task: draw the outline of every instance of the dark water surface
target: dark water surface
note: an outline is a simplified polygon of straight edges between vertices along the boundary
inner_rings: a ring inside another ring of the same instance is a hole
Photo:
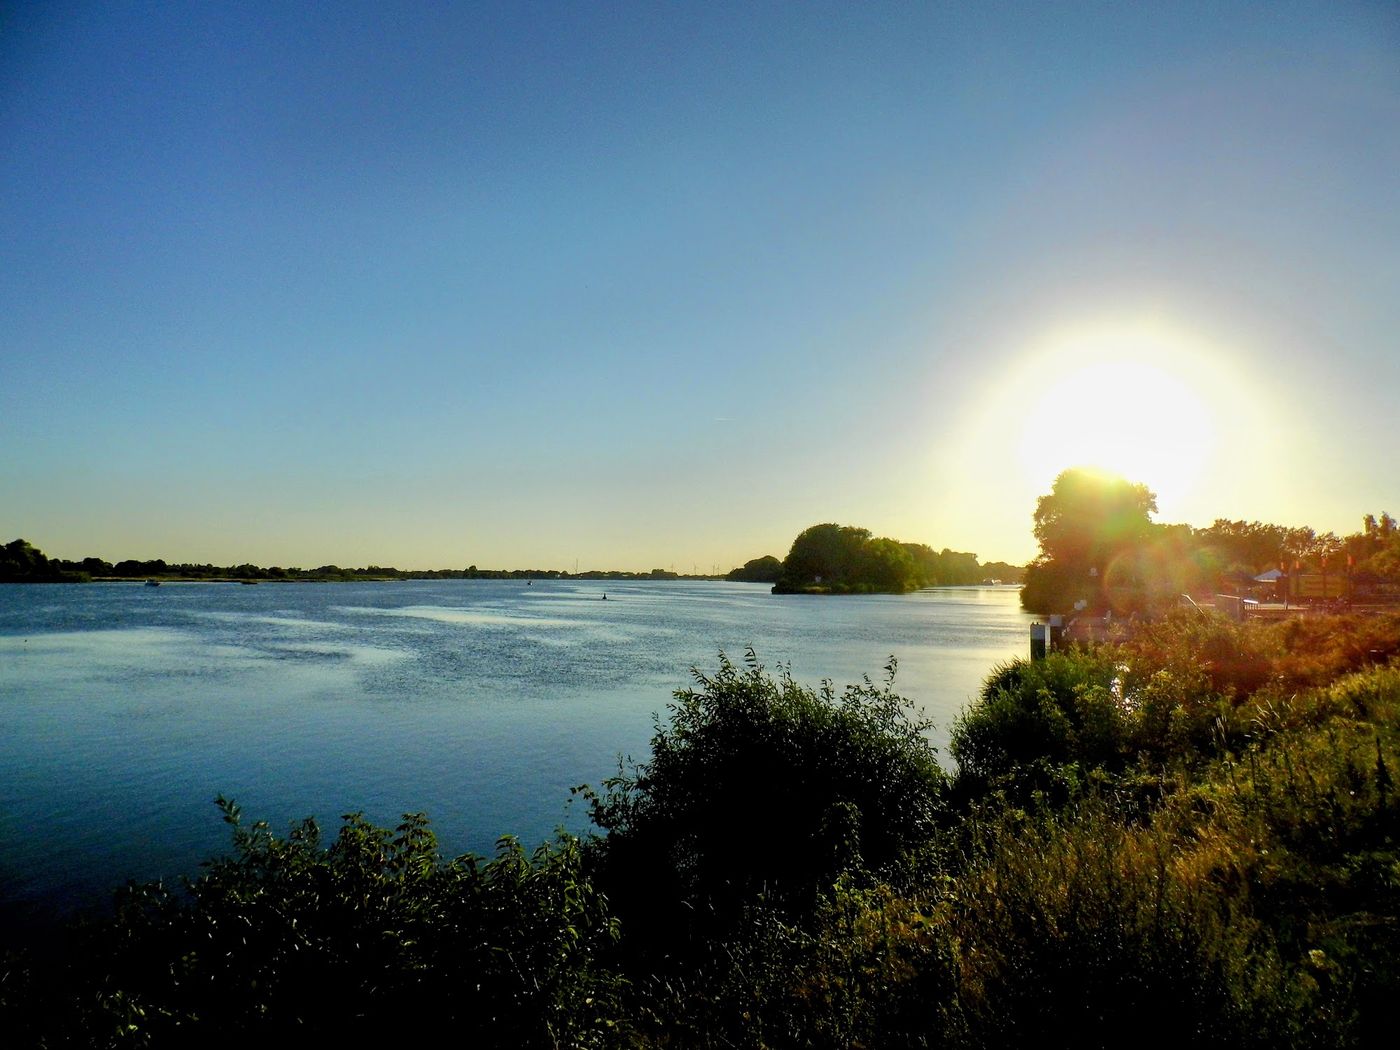
[[[713,670],[721,649],[738,661],[749,644],[767,665],[788,662],[801,681],[879,679],[891,653],[899,658],[898,688],[936,720],[940,748],[949,726],[994,663],[1026,651],[1028,620],[1011,588],[944,588],[909,595],[827,598],[770,595],[767,586],[704,582],[416,581],[336,584],[0,585],[0,923],[34,922],[102,898],[126,879],[186,874],[229,842],[211,800],[222,792],[277,830],[309,814],[333,829],[342,813],[359,810],[378,823],[394,823],[403,811],[427,811],[447,853],[488,852],[503,832],[537,843],[559,826],[584,827],[582,807],[568,808],[569,787],[615,773],[619,752],[644,758],[653,723],[694,665]]]

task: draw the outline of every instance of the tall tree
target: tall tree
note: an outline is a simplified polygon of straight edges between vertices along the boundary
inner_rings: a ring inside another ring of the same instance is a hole
[[[1146,485],[1103,473],[1076,468],[1062,472],[1054,482],[1050,493],[1038,499],[1034,515],[1034,533],[1042,552],[1028,568],[1022,598],[1025,607],[1036,612],[1065,611],[1081,599],[1094,605],[1103,599],[1102,584],[1109,570],[1125,556],[1139,552],[1154,529],[1149,515],[1157,510],[1156,498]]]

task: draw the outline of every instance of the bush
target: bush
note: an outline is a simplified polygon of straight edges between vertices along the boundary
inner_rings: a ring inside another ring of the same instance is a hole
[[[617,933],[603,901],[583,875],[578,842],[565,838],[528,856],[514,839],[502,839],[496,858],[442,861],[425,818],[410,814],[394,832],[348,815],[333,843],[322,849],[318,825],[307,819],[280,839],[263,822],[245,828],[236,805],[219,800],[233,831],[235,855],[211,862],[206,873],[177,894],[158,884],[131,886],[121,894],[115,919],[85,929],[64,965],[53,971],[36,970],[25,986],[7,989],[4,1003],[10,1030],[56,1045],[243,1046],[258,1040],[344,1039],[355,1045],[400,1037],[406,1026],[445,1029],[492,1046],[611,1045],[615,1040],[619,979],[596,962]]]
[[[710,935],[736,921],[746,906],[760,899],[792,915],[806,912],[841,872],[886,870],[933,835],[942,813],[945,778],[926,736],[927,724],[911,718],[911,703],[893,692],[894,660],[882,686],[867,679],[837,695],[828,682],[817,691],[797,684],[786,670],[770,677],[750,650],[742,669],[721,655],[716,675],[693,671],[697,687],[676,692],[669,726],[656,725],[650,760],[608,782],[603,794],[591,794],[592,820],[609,835],[594,844],[613,900],[619,902],[628,936],[644,937],[651,931],[673,948],[677,931],[692,926]]]
[[[985,682],[980,699],[954,722],[949,751],[958,764],[957,794],[965,800],[1001,787],[1023,797],[1032,790],[1044,790],[1054,778],[1055,768],[1072,764],[1120,769],[1128,752],[1128,713],[1120,699],[1122,673],[1111,649],[1094,652],[1051,653],[1042,661],[1017,660],[996,668]]]

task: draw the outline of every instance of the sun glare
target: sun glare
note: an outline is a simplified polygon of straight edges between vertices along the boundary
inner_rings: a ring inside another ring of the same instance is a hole
[[[1166,363],[1161,367],[1130,356],[1079,363],[1071,356],[1064,371],[1049,382],[1028,409],[1018,451],[1023,468],[1033,473],[1043,465],[1050,447],[1060,468],[1071,466],[1092,467],[1138,481],[1145,481],[1165,500],[1179,499],[1191,489],[1216,444],[1216,428],[1203,395]]]
[[[1239,351],[1153,318],[1121,316],[1056,328],[1025,340],[987,387],[986,399],[969,405],[959,444],[962,477],[973,486],[1016,482],[1015,491],[1043,494],[1061,471],[1074,466],[1095,468],[1147,484],[1157,495],[1162,520],[1181,520],[1231,511],[1237,489],[1269,484],[1277,457],[1264,447],[1264,435],[1277,431],[1267,423],[1275,408],[1263,377],[1242,375]]]
[[[1157,496],[1157,520],[1205,526],[1217,517],[1265,517],[1286,504],[1292,489],[1318,469],[1289,426],[1291,393],[1256,365],[1262,352],[1238,332],[1208,335],[1154,316],[1125,313],[1015,333],[984,349],[980,390],[966,401],[932,454],[940,483],[920,510],[928,520],[992,549],[1011,552],[1028,543],[1026,525],[1037,498],[1046,494],[1060,472],[1073,467],[1099,469],[1148,486]],[[940,497],[951,490],[960,494],[956,502]]]

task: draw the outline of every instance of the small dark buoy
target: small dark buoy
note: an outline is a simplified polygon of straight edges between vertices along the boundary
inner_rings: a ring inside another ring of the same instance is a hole
[[[602,600],[607,600],[607,596],[605,592],[602,597]]]

